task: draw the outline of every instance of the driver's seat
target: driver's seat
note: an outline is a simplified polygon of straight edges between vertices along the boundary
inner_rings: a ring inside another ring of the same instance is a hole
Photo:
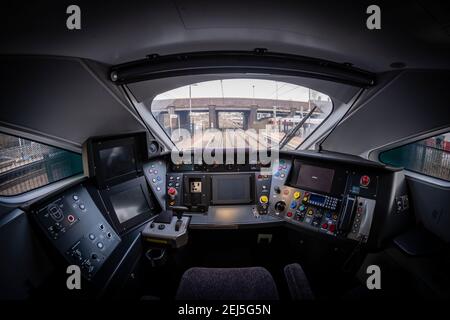
[[[176,296],[176,300],[278,300],[279,297],[276,285],[271,274],[264,267],[232,268],[207,268],[195,267],[187,270],[182,276]]]

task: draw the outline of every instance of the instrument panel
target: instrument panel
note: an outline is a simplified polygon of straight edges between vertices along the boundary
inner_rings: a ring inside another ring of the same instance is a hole
[[[315,165],[302,161],[281,159],[274,169],[270,201],[270,214],[278,217],[289,223],[297,225],[319,232],[335,236],[342,236],[351,239],[366,242],[368,238],[375,208],[378,177],[362,173],[353,172],[342,168],[334,169],[325,166]]]
[[[294,226],[333,236],[366,242],[369,236],[377,200],[379,177],[375,171],[370,169],[352,170],[354,166],[290,157],[283,157],[273,162],[271,171],[261,171],[262,167],[257,165],[229,165],[208,166],[201,164],[167,164],[159,159],[148,164],[145,171],[153,191],[157,194],[160,205],[168,210],[173,206],[187,206],[191,214],[201,213],[206,216],[211,209],[231,206],[252,207],[252,214],[258,216],[269,216]],[[195,218],[190,224],[194,224],[201,218]]]

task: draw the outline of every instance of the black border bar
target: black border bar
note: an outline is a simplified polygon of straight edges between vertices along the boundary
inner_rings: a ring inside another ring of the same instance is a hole
[[[110,79],[117,84],[124,84],[154,79],[188,75],[234,73],[244,73],[271,74],[310,77],[344,83],[360,87],[369,87],[376,84],[376,74],[356,68],[347,63],[339,63],[296,55],[269,52],[265,49],[256,49],[252,51],[215,51],[195,52],[160,56],[156,54],[150,55],[145,59],[135,61],[114,66],[110,70]]]

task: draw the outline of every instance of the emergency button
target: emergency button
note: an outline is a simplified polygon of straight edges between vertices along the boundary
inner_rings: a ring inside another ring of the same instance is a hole
[[[168,189],[168,194],[171,196],[175,196],[177,194],[177,190],[175,188],[171,187]]]
[[[363,175],[360,179],[360,185],[366,187],[370,184],[370,177],[367,175]]]

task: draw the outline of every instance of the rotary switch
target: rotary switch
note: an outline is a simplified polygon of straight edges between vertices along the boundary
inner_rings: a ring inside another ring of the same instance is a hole
[[[283,201],[278,201],[275,205],[274,207],[276,211],[281,213],[282,212],[284,211],[286,207],[286,203]]]

